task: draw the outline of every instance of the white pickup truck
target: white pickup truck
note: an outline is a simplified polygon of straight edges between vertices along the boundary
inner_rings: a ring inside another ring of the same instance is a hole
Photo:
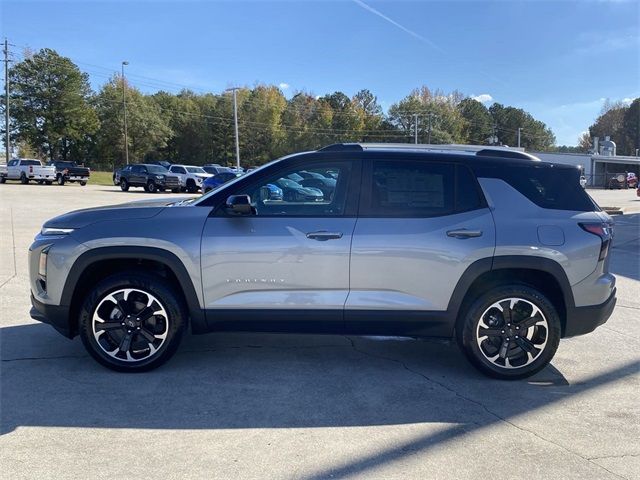
[[[56,177],[56,170],[54,166],[44,166],[40,160],[34,159],[14,159],[9,161],[7,165],[0,165],[0,183],[5,183],[6,180],[19,180],[21,183],[26,184],[33,180],[41,183],[52,184]]]

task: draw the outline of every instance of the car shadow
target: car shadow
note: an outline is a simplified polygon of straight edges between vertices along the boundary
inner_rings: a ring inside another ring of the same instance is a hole
[[[569,395],[573,388],[559,371],[550,366],[528,380],[509,382],[487,379],[470,366],[456,347],[448,342],[422,341],[410,339],[303,335],[239,334],[216,334],[187,337],[175,357],[161,368],[142,374],[121,374],[103,368],[86,354],[79,340],[67,341],[47,325],[31,324],[0,329],[2,357],[0,433],[4,434],[25,426],[42,426],[162,429],[216,429],[357,426],[404,424],[425,422],[482,425],[493,419],[481,405],[485,401],[503,418]],[[632,373],[624,369],[619,376]]]

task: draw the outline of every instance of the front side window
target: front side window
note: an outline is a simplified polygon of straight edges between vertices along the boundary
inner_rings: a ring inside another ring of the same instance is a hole
[[[441,163],[389,161],[374,161],[372,175],[372,185],[370,209],[369,213],[376,216],[403,217],[424,217],[444,215],[454,213],[454,189],[455,180],[454,165]]]
[[[352,162],[328,163],[318,163],[310,166],[291,168],[282,170],[276,174],[256,182],[235,193],[250,195],[252,204],[258,216],[340,216],[345,214],[348,185],[352,171]],[[305,177],[299,173],[311,170],[326,181],[321,181],[313,176]]]

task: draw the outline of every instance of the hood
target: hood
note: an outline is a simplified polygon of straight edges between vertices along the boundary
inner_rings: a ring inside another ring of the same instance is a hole
[[[122,219],[144,219],[153,217],[162,211],[166,207],[178,203],[186,198],[161,199],[145,200],[116,205],[91,208],[73,211],[48,220],[43,227],[75,228],[73,229],[81,228],[97,222]]]

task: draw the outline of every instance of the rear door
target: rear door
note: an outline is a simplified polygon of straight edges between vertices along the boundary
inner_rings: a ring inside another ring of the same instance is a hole
[[[495,247],[495,230],[491,213],[483,198],[475,177],[467,166],[446,161],[414,160],[387,160],[382,156],[366,161],[359,218],[353,236],[351,255],[350,293],[346,303],[345,318],[348,330],[386,334],[433,335],[450,334],[450,324],[444,317],[454,289],[463,272],[476,260],[492,258]]]
[[[342,331],[344,324],[343,311],[349,288],[349,258],[352,235],[355,226],[360,177],[360,162],[339,158],[317,161],[307,159],[303,164],[297,163],[246,177],[239,187],[232,185],[220,193],[225,199],[230,195],[249,194],[256,213],[250,216],[232,216],[221,206],[207,221],[202,235],[201,253],[203,290],[207,312],[207,320],[213,329],[278,331]],[[284,198],[282,190],[275,186],[278,180],[312,165],[317,169],[336,172],[338,185],[331,196]]]

